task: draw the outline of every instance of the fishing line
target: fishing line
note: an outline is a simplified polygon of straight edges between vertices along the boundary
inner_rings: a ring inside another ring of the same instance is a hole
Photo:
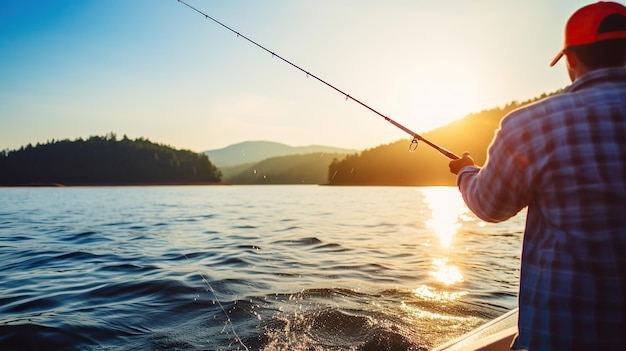
[[[217,292],[215,290],[209,282],[208,278],[203,272],[197,271],[201,278],[203,283],[207,286],[207,290],[204,291],[210,291],[214,297],[215,301],[225,316],[226,318],[226,325],[230,325],[230,329],[234,336],[236,342],[240,345],[247,351],[250,351],[247,347],[243,342],[236,331],[233,323],[228,313],[221,302],[217,296]],[[188,256],[179,248],[175,247],[182,255],[186,260],[190,260]]]
[[[210,20],[216,23],[237,35],[237,37],[242,38],[261,49],[269,53],[274,57],[290,65],[300,71],[306,74],[307,77],[311,77],[343,95],[346,100],[351,100],[383,118],[390,123],[413,137],[409,150],[413,151],[417,148],[418,141],[421,141],[435,149],[443,155],[451,159],[459,159],[459,157],[450,151],[435,144],[390,118],[338,88],[315,75],[297,65],[272,51],[263,46],[251,39],[228,26],[215,18],[210,16],[182,0],[176,0],[205,17],[205,19]]]

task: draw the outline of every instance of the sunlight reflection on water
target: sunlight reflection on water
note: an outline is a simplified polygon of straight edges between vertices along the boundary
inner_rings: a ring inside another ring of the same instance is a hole
[[[424,285],[423,285],[413,291],[414,295],[419,298],[426,301],[445,302],[450,302],[458,300],[461,297],[469,293],[465,291],[457,292],[442,291],[438,291],[434,288]]]
[[[426,223],[427,227],[433,229],[440,239],[440,244],[442,248],[450,248],[452,243],[452,239],[461,225],[459,219],[462,217],[464,221],[472,218],[464,215],[469,212],[456,188],[444,188],[426,187],[421,190],[425,197],[424,202],[431,211],[431,217]]]
[[[452,265],[448,265],[448,258],[434,258],[433,261],[433,265],[435,270],[430,272],[430,275],[434,276],[438,282],[440,282],[448,286],[457,283],[463,282],[463,277],[458,267]]]
[[[431,212],[430,217],[426,222],[427,228],[432,229],[439,239],[440,247],[445,250],[441,251],[442,256],[433,258],[432,270],[428,273],[435,278],[437,282],[442,283],[447,286],[463,282],[464,279],[460,269],[456,266],[450,263],[453,253],[453,239],[461,225],[461,220],[466,221],[474,219],[467,215],[469,211],[458,192],[455,188],[432,188],[423,188],[422,191],[425,197],[423,201]],[[448,292],[441,290],[439,298],[433,298],[435,291],[432,287],[425,290],[423,286],[415,290],[416,297],[426,297],[430,300],[450,300],[450,298],[457,299]]]

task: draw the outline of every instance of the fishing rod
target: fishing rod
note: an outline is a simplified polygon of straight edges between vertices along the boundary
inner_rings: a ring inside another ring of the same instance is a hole
[[[351,100],[355,102],[383,118],[387,121],[408,134],[413,137],[409,150],[414,151],[417,147],[419,141],[421,141],[438,151],[438,152],[452,160],[459,159],[460,157],[448,150],[435,144],[404,126],[383,114],[338,88],[313,74],[265,47],[214,18],[194,7],[182,0],[176,0],[205,17],[205,19],[210,20],[216,23],[230,31],[254,45],[286,63],[306,74],[307,78],[311,77],[322,83],[346,97],[346,100]]]

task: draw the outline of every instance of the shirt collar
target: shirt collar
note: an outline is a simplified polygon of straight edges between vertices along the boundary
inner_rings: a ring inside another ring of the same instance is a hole
[[[587,85],[591,83],[596,83],[602,81],[626,81],[626,67],[614,67],[610,68],[606,68],[594,70],[585,74],[576,80],[570,85],[563,90],[563,92],[571,92],[576,91]]]

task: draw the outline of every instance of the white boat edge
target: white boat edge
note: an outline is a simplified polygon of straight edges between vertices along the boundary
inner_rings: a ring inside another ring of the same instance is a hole
[[[517,323],[518,309],[516,308],[497,318],[459,337],[433,349],[432,351],[507,351],[511,350],[510,346],[517,332]]]

